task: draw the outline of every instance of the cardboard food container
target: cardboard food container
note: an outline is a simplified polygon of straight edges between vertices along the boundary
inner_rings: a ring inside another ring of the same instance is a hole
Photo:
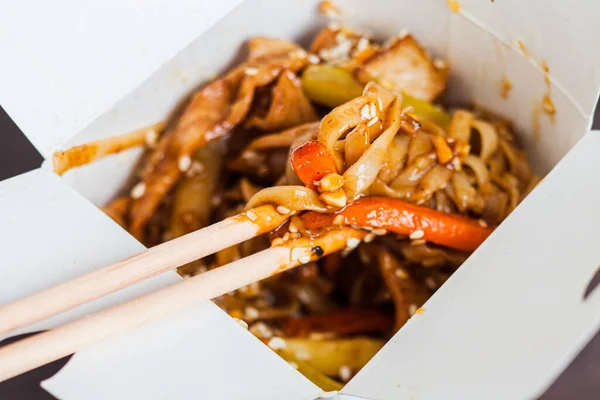
[[[584,300],[582,294],[600,264],[596,225],[600,217],[600,133],[588,132],[600,85],[600,52],[593,51],[600,33],[600,3],[541,0],[421,0],[340,0],[336,2],[348,22],[387,37],[407,28],[432,54],[448,61],[451,71],[449,103],[476,103],[513,121],[535,168],[545,179],[429,301],[339,393],[324,393],[209,301],[171,316],[139,327],[76,353],[56,375],[42,383],[43,388],[60,399],[309,399],[334,397],[340,399],[523,399],[539,397],[595,333],[600,325],[600,294],[597,290]],[[0,103],[47,160],[55,150],[136,129],[166,118],[176,105],[193,89],[231,65],[245,40],[258,34],[304,41],[328,21],[316,14],[318,0],[223,0],[219,2],[180,0],[125,0],[114,4],[89,1],[63,0],[56,2],[12,2],[0,12],[0,43],[4,56],[0,78]],[[0,183],[0,305],[140,252],[144,247],[97,208],[111,198],[127,176],[140,152],[130,151],[56,177],[48,166]],[[169,272],[16,333],[43,330],[180,280],[176,272]],[[544,101],[551,100],[557,112],[553,115],[544,112]],[[513,87],[503,98],[501,89],[509,80]]]

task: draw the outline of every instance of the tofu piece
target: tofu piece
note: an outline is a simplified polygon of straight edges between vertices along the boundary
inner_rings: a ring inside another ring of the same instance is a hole
[[[373,80],[390,90],[401,91],[423,100],[432,101],[445,90],[447,83],[447,67],[437,68],[433,62],[412,36],[408,35],[396,39],[389,47],[381,49],[368,59],[362,62],[356,71],[357,79],[365,84]]]

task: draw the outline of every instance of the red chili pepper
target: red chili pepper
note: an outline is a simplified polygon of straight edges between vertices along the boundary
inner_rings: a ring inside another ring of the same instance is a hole
[[[481,226],[478,221],[459,215],[439,212],[435,210],[411,204],[401,200],[381,197],[366,197],[353,202],[337,213],[331,214],[323,214],[315,212],[307,212],[301,216],[306,229],[312,230],[332,225],[335,217],[342,214],[345,218],[345,224],[371,227],[377,229],[384,229],[398,234],[407,235],[413,234],[417,238],[459,250],[474,251],[492,232],[494,228]],[[422,231],[422,235],[417,231]]]
[[[294,170],[301,181],[308,187],[314,190],[316,189],[315,183],[321,180],[327,173],[336,172],[336,163],[334,157],[322,143],[316,140],[311,140],[296,148],[292,151],[291,158],[291,162]]]

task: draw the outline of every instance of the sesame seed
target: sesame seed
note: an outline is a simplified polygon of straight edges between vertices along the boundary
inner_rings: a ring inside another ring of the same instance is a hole
[[[273,337],[269,340],[268,345],[269,347],[274,350],[280,350],[285,348],[286,347],[286,343],[282,338],[278,337]]]
[[[405,279],[409,278],[409,276],[403,268],[397,268],[394,272],[396,277],[400,278],[401,279]]]
[[[288,226],[289,232],[293,233],[297,233],[298,231],[298,229],[295,224],[291,223],[290,222],[289,228]]]
[[[376,116],[375,116],[370,120],[368,121],[367,126],[370,126],[368,127],[375,125],[379,120],[380,119]]]
[[[382,236],[387,234],[387,230],[383,229],[379,228],[381,229],[374,229],[373,228],[372,233],[378,236]]]
[[[343,382],[347,382],[351,379],[352,375],[352,371],[350,367],[346,365],[342,365],[339,370],[339,372],[338,374],[340,378]]]
[[[291,256],[290,254],[291,261],[301,260],[300,259],[300,258],[306,255],[305,252],[306,251],[302,248],[293,248],[291,251]]]
[[[342,214],[338,215],[334,218],[333,223],[335,225],[343,225],[345,221],[345,218]]]
[[[409,235],[410,240],[411,239],[420,239],[424,237],[424,231],[420,229],[418,229],[414,231]]]
[[[290,238],[290,234],[291,233],[287,232],[283,235],[282,239],[284,242],[289,240]]]
[[[383,105],[382,100],[380,97],[377,97],[377,104],[380,111],[384,110],[383,109]]]
[[[370,104],[367,104],[363,106],[360,111],[361,115],[361,118],[365,120],[370,120],[372,116],[371,113],[371,109],[369,105]]]
[[[367,243],[369,243],[373,241],[375,237],[376,236],[372,233],[368,233],[364,238],[364,242]]]
[[[416,312],[418,308],[416,304],[410,304],[410,307],[409,305],[408,309],[410,316],[413,316]]]
[[[366,49],[369,45],[369,39],[363,36],[364,37],[361,37],[357,43],[356,48],[356,52],[360,53],[361,52]]]
[[[311,354],[306,351],[302,350],[297,350],[295,353],[296,358],[300,360],[307,360],[311,358]]]
[[[189,274],[185,274],[181,276],[183,277],[181,278],[185,279],[189,279],[193,276]]]
[[[204,172],[205,168],[204,164],[198,161],[193,161],[190,168],[187,170],[186,174],[189,178],[190,177],[196,176],[201,174]]]
[[[484,220],[483,219],[479,219],[478,222],[479,225],[484,228],[488,227],[488,223]]]
[[[328,192],[321,194],[320,199],[328,205],[336,207],[342,207],[346,206],[347,198],[343,190],[339,190],[332,192]]]
[[[259,218],[253,210],[248,210],[246,213],[246,215],[250,221],[255,221]]]
[[[250,328],[249,327],[247,323],[243,320],[242,319],[234,318],[240,325],[246,329]]]
[[[137,199],[141,198],[144,194],[146,189],[144,182],[140,182],[134,186],[131,191],[130,194],[133,199]]]
[[[375,115],[377,115],[377,111],[375,103],[370,103],[370,111],[371,115],[377,116]]]
[[[304,50],[300,49],[293,51],[289,54],[292,58],[306,58],[307,56],[306,52]]]
[[[257,322],[251,326],[250,331],[255,335],[261,338],[263,338],[267,339],[272,337],[273,336],[273,332],[271,328],[264,323],[262,322]]]
[[[403,39],[407,37],[409,35],[409,31],[406,29],[402,29],[398,36],[399,39]]]
[[[426,285],[429,289],[433,290],[437,288],[437,284],[435,280],[431,277],[426,277],[424,281]]]
[[[246,76],[253,76],[257,75],[259,71],[258,69],[253,67],[248,67],[250,68],[246,68],[244,72]]]
[[[360,244],[360,240],[356,238],[351,237],[346,239],[346,247],[350,249],[352,249],[356,248]]]
[[[185,172],[191,167],[192,161],[190,156],[188,155],[184,155],[178,158],[178,167],[181,172]]]
[[[272,246],[278,246],[283,245],[284,242],[282,238],[276,238],[271,242]]]
[[[309,255],[299,256],[298,260],[300,263],[305,264],[309,263],[311,260],[310,256]]]
[[[292,361],[289,361],[288,364],[295,369],[298,369],[299,367],[297,363]]]
[[[320,62],[320,58],[315,54],[309,54],[307,60],[308,58],[308,62],[312,64],[319,64]]]
[[[145,137],[145,142],[148,147],[153,147],[156,145],[158,138],[158,133],[155,129],[151,129],[146,132]]]
[[[249,306],[244,309],[244,314],[247,319],[252,320],[258,319],[260,315],[259,311],[256,308]]]
[[[289,214],[291,210],[288,208],[284,206],[279,205],[276,209],[279,214],[285,215]]]
[[[445,69],[447,68],[447,64],[445,60],[441,59],[435,59],[433,62],[434,67],[438,69]]]

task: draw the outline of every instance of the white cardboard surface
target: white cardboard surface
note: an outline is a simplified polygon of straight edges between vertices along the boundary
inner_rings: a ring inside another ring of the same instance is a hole
[[[0,104],[46,158],[120,98],[145,79],[165,61],[183,48],[242,0],[116,0],[100,1],[92,0],[22,1],[0,0],[0,46],[3,52],[0,70]]]
[[[129,332],[77,353],[55,377],[44,383],[43,387],[62,400],[79,399],[196,399],[200,393],[214,399],[225,398],[265,399],[278,397],[302,400],[316,397],[321,391],[212,303],[206,302],[164,319]],[[142,245],[52,173],[44,170],[36,170],[3,182],[0,186],[0,239],[3,256],[0,262],[0,303],[4,304],[34,292],[135,254],[144,249]],[[13,334],[47,329],[106,307],[177,282],[181,279],[175,272],[168,272]]]
[[[580,264],[567,271],[564,266],[573,263],[573,253],[564,244],[578,245],[573,238],[565,239],[565,231],[589,230],[591,222],[582,212],[591,212],[596,189],[589,182],[579,188],[572,176],[597,180],[593,151],[600,143],[589,134],[570,156],[426,305],[427,313],[411,321],[342,392],[369,399],[424,398],[488,398],[492,395],[508,394],[510,398],[525,398],[545,388],[596,330],[600,313],[597,293],[583,305],[578,302],[587,278],[599,261],[590,266],[594,248],[587,234],[584,248],[576,247]],[[245,39],[260,34],[295,39],[306,38],[323,20],[315,16],[317,0],[286,2],[275,0],[246,0],[217,23],[208,16],[223,15],[224,10],[207,12],[206,19],[196,20],[183,12],[186,5],[206,2],[156,2],[158,14],[139,12],[138,0],[119,2],[126,8],[116,14],[90,0],[83,3],[62,0],[73,9],[109,26],[115,18],[115,35],[85,24],[83,39],[73,39],[79,46],[102,43],[116,46],[114,59],[127,60],[136,73],[122,72],[101,49],[97,63],[77,61],[72,68],[51,57],[48,76],[34,78],[41,96],[33,101],[22,77],[35,64],[9,64],[15,82],[1,81],[0,101],[45,155],[58,148],[120,133],[160,120],[196,85],[226,68]],[[409,29],[435,56],[446,56],[454,73],[451,99],[473,101],[516,122],[538,171],[547,172],[586,132],[600,81],[597,54],[587,54],[600,29],[595,22],[600,6],[592,2],[572,9],[559,1],[532,0],[525,6],[516,1],[461,1],[462,14],[451,14],[444,0],[401,1],[375,0],[344,0],[336,2],[347,17],[385,37]],[[135,398],[142,389],[146,398],[196,398],[200,394],[213,398],[314,398],[320,391],[209,303],[127,333],[77,354],[65,369],[44,386],[62,399]],[[135,154],[123,154],[71,172],[65,180],[97,205],[111,197],[127,174]],[[36,61],[44,41],[14,25],[26,7],[19,4],[15,13],[0,15],[0,45],[24,53],[25,60]],[[541,114],[539,140],[532,135],[533,113],[547,90],[538,62],[547,59],[552,75],[552,98],[557,107],[556,122]],[[59,14],[43,9],[54,18],[48,37],[67,38],[79,32],[74,13]],[[94,227],[97,237],[109,236],[116,230],[128,236],[104,216],[102,227]],[[505,74],[514,85],[507,101],[500,98],[499,84]],[[146,36],[122,39],[129,31],[132,14]],[[142,42],[156,46],[145,59],[130,57]],[[515,50],[514,38],[520,38],[531,50],[532,58],[526,58]],[[84,257],[90,251],[89,242],[83,240],[70,257]],[[41,286],[50,282],[37,262],[27,276],[39,274]],[[576,208],[581,220],[564,220],[569,207]],[[14,34],[25,34],[25,44],[37,48],[22,50]],[[59,91],[49,84],[56,76],[65,78]],[[117,250],[106,250],[106,258],[123,258]],[[79,212],[56,205],[63,216]],[[577,188],[587,195],[569,200]],[[68,46],[61,46],[58,55],[69,56]],[[160,39],[148,27],[159,24]],[[89,103],[79,100],[95,92]],[[81,262],[81,271],[93,264]],[[172,17],[168,28],[160,24]],[[54,270],[51,279],[62,279]],[[31,242],[44,241],[40,235]],[[562,310],[559,316],[549,311]]]

